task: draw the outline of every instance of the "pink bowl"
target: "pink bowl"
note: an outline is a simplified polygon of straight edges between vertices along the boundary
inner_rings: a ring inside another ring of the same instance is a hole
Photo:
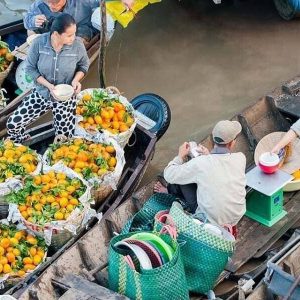
[[[261,156],[259,158],[259,166],[264,173],[271,174],[276,172],[279,168],[280,159],[278,155],[276,154],[272,154],[268,152],[261,154]]]

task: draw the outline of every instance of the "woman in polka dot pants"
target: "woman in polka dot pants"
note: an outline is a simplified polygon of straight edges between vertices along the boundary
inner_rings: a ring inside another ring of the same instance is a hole
[[[27,61],[26,73],[31,76],[35,83],[35,87],[29,95],[24,99],[22,103],[9,118],[7,122],[7,131],[9,138],[16,142],[21,143],[30,137],[25,131],[27,126],[49,110],[52,110],[54,121],[55,135],[63,134],[68,137],[72,137],[75,127],[75,119],[76,93],[79,93],[81,89],[80,81],[88,71],[89,61],[85,48],[81,40],[75,37],[76,29],[76,25],[73,17],[67,14],[62,14],[53,21],[50,33],[46,33],[41,35],[34,40],[28,52]],[[72,84],[74,91],[74,96],[66,101],[60,102],[56,100],[53,94],[56,84]]]

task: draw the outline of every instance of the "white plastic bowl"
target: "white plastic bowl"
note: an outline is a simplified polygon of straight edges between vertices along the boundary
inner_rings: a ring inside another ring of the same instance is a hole
[[[60,85],[56,85],[53,91],[53,93],[55,97],[56,100],[61,101],[66,101],[70,99],[73,95],[74,93],[74,89],[71,85],[65,84],[58,84]]]

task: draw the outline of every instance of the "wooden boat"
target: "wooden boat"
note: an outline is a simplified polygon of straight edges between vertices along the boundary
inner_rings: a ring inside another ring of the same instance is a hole
[[[153,192],[154,180],[136,192],[123,203],[117,199],[107,210],[99,224],[95,225],[73,244],[69,243],[39,270],[7,292],[19,299],[76,299],[76,295],[82,295],[83,299],[126,299],[107,291],[107,253],[109,243],[115,232],[120,232],[125,223],[138,211]],[[239,234],[234,255],[219,279],[216,286],[215,291],[222,299],[237,299],[238,279],[252,279],[257,282],[265,271],[269,255],[275,253],[286,241],[297,226],[300,219],[300,192],[285,193],[285,209],[288,214],[272,227],[266,227],[244,216],[237,226]],[[241,121],[243,129],[242,133],[237,140],[237,150],[245,153],[247,160],[247,168],[250,169],[254,164],[253,158],[255,146],[260,139],[267,134],[274,131],[286,131],[290,125],[290,121],[294,121],[296,116],[300,117],[300,97],[293,95],[300,87],[300,80],[295,83],[290,82],[284,85],[285,94],[279,89],[275,90],[272,94],[262,98],[253,105],[249,107],[232,119]],[[289,97],[297,98],[299,102],[299,116],[293,108],[293,116],[289,111]],[[210,135],[202,143],[209,148],[213,147]],[[201,296],[196,296],[191,299],[201,299]]]

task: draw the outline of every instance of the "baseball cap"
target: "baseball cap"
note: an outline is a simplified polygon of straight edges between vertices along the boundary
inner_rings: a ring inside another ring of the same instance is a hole
[[[222,120],[217,123],[213,129],[212,133],[213,139],[214,142],[218,144],[227,144],[235,139],[242,129],[241,125],[238,121]]]

